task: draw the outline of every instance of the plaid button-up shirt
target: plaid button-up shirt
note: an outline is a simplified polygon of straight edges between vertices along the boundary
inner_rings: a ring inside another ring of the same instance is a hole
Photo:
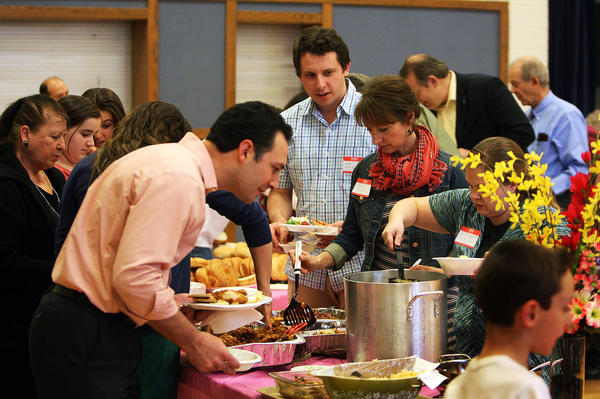
[[[323,117],[313,101],[309,98],[284,111],[281,115],[292,128],[294,133],[289,145],[288,161],[286,168],[282,170],[279,183],[280,188],[294,189],[298,198],[297,215],[332,223],[345,218],[351,187],[351,171],[344,173],[343,167],[344,157],[364,157],[376,151],[376,146],[372,144],[372,139],[366,128],[358,125],[354,117],[354,110],[361,96],[347,79],[347,91],[337,110],[337,119],[330,125]],[[365,254],[361,251],[344,265],[342,269],[334,271],[328,269],[315,271],[300,276],[300,284],[313,289],[324,290],[328,274],[334,291],[343,291],[343,275],[360,271]],[[289,277],[293,278],[292,266],[288,260],[285,271]],[[322,252],[318,247],[313,254]]]

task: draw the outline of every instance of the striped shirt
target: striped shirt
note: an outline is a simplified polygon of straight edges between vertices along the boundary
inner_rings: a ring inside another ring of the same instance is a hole
[[[294,189],[298,197],[297,215],[332,223],[345,218],[350,192],[351,170],[344,171],[344,157],[355,157],[362,158],[376,151],[376,146],[372,144],[372,139],[366,128],[358,125],[354,117],[354,110],[361,96],[347,79],[347,91],[337,110],[337,118],[330,126],[324,118],[313,101],[309,98],[284,111],[281,115],[292,128],[294,133],[289,145],[287,165],[281,172],[279,184],[280,188]],[[300,277],[300,284],[313,289],[324,290],[328,274],[334,291],[343,291],[343,275],[360,271],[364,256],[362,250],[338,271],[326,270],[314,271]],[[293,272],[289,259],[285,270],[288,277],[293,278]],[[313,254],[322,252],[318,247]]]
[[[406,268],[410,268],[408,241],[408,228],[404,231],[400,247],[400,251],[402,255],[402,264],[398,265],[398,259],[395,252],[390,250],[384,242],[382,234],[384,229],[387,225],[392,207],[400,200],[405,197],[400,196],[390,196],[386,201],[386,203],[383,214],[381,218],[380,228],[377,233],[377,237],[375,241],[375,251],[373,261],[371,266],[371,270],[380,270]]]

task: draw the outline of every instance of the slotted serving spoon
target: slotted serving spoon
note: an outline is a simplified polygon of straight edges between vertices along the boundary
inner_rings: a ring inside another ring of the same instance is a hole
[[[302,252],[302,241],[298,240],[296,243],[295,253],[294,272],[295,290],[290,302],[283,312],[284,324],[290,326],[306,322],[308,327],[312,325],[316,322],[316,318],[312,309],[308,305],[296,301],[296,296],[298,292],[299,284],[299,278],[301,271],[301,267],[300,256]]]

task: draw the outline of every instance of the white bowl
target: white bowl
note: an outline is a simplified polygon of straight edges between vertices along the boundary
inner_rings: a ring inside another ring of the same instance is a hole
[[[252,368],[254,364],[258,363],[258,362],[262,361],[262,357],[259,355],[253,352],[245,350],[232,348],[228,348],[229,352],[239,361],[240,367],[235,370],[241,372],[246,371]]]
[[[452,257],[434,257],[433,259],[438,261],[444,272],[448,275],[473,275],[477,271],[480,266],[483,259],[481,258],[474,258]]]

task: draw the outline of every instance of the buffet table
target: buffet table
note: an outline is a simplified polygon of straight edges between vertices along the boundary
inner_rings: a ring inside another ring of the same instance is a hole
[[[192,366],[186,365],[182,366],[178,390],[178,399],[209,399],[216,398],[239,399],[253,399],[266,398],[257,389],[268,387],[275,387],[275,382],[267,373],[274,371],[285,371],[290,369],[292,365],[285,365],[252,369],[248,371],[231,375],[220,373],[213,373],[205,374],[197,372]],[[283,284],[273,284],[271,287],[273,300],[272,305],[272,310],[283,310],[287,305],[287,286]],[[322,356],[313,356],[308,359],[293,363],[293,366],[308,365],[333,365],[345,363],[346,359]],[[426,397],[433,397],[440,393],[424,387],[420,394]]]
[[[284,371],[289,369],[291,365],[282,365],[273,367],[254,369],[247,372],[230,375],[219,373],[202,374],[197,372],[190,366],[182,366],[178,395],[178,399],[207,399],[216,398],[239,399],[259,399],[265,397],[257,390],[260,388],[275,386],[275,381],[267,374],[273,371]],[[294,363],[294,366],[305,365],[334,365],[347,362],[343,359],[320,356],[314,356],[301,362]],[[424,387],[419,394],[425,397],[434,397],[440,393]]]

